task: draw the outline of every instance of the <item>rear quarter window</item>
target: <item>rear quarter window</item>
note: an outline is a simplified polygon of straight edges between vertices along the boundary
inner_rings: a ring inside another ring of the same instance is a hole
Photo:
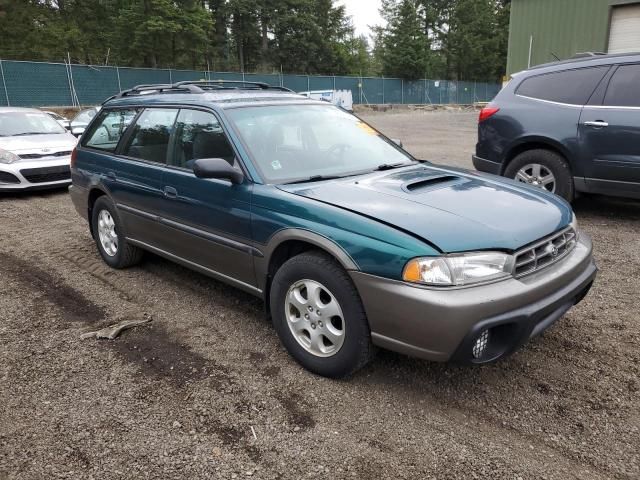
[[[82,145],[86,147],[93,148],[110,152],[115,152],[117,146],[122,136],[131,122],[135,117],[137,113],[137,109],[119,109],[117,110],[103,110],[100,114],[98,118],[94,121],[86,135]]]
[[[618,68],[611,80],[608,87],[603,104],[607,106],[636,107],[640,107],[640,64],[634,64],[632,65],[623,65]]]
[[[516,94],[532,98],[574,105],[585,105],[593,92],[611,66],[602,66],[554,72],[527,78],[517,87]]]

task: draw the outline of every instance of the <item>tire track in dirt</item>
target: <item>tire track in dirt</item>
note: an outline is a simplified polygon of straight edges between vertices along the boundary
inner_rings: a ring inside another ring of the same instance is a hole
[[[177,386],[182,386],[187,382],[211,377],[218,382],[232,382],[228,370],[193,352],[190,348],[173,340],[162,326],[155,325],[142,331],[138,329],[133,329],[120,339],[98,342],[98,345],[104,345],[118,353],[123,360],[137,366],[143,374],[151,375],[169,380]],[[7,253],[0,252],[0,271],[10,276],[34,294],[40,301],[49,302],[62,314],[62,318],[65,322],[89,325],[95,328],[114,321],[108,317],[105,308],[96,304],[78,291],[50,273],[29,262]]]
[[[0,268],[5,274],[10,275],[17,281],[23,284],[25,288],[33,292],[41,300],[48,301],[64,313],[65,321],[95,324],[105,319],[105,309],[88,299],[80,292],[72,288],[49,273],[37,267],[30,263],[11,254],[0,252]]]

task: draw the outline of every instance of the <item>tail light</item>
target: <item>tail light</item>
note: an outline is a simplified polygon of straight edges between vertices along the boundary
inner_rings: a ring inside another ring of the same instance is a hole
[[[77,157],[77,148],[74,147],[74,148],[71,153],[70,160],[70,166],[72,169],[75,168]]]
[[[481,109],[479,116],[479,123],[480,123],[486,120],[501,110],[499,108],[491,105],[488,105],[488,106]]]

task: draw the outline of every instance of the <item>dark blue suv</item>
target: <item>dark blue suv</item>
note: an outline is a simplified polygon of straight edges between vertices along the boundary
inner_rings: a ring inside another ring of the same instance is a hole
[[[481,113],[478,132],[479,136],[473,163],[478,170],[506,176],[553,192],[571,201],[577,192],[593,193],[640,198],[640,54],[594,55],[540,66],[515,75],[509,83]]]
[[[150,251],[263,298],[282,343],[295,359],[311,371],[331,377],[345,376],[365,364],[377,346],[432,360],[484,363],[503,357],[546,329],[586,295],[596,275],[590,238],[578,230],[575,216],[567,202],[549,192],[489,175],[440,167],[416,159],[357,117],[327,102],[315,101],[266,84],[205,82],[137,87],[108,100],[83,135],[72,157],[72,199],[79,213],[87,220],[101,256],[108,265],[118,269],[136,264],[144,251]]]

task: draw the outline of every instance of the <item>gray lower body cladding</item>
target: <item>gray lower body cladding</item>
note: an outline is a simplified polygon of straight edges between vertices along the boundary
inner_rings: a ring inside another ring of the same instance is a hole
[[[586,295],[598,271],[592,258],[592,245],[588,236],[581,232],[577,245],[567,257],[540,271],[519,279],[511,279],[481,286],[452,289],[430,289],[356,272],[350,272],[360,294],[368,317],[374,343],[384,348],[417,357],[431,360],[482,363],[495,360],[512,352],[529,339],[541,333]],[[493,332],[493,345],[482,358],[474,358],[471,353],[474,342],[485,328]]]

